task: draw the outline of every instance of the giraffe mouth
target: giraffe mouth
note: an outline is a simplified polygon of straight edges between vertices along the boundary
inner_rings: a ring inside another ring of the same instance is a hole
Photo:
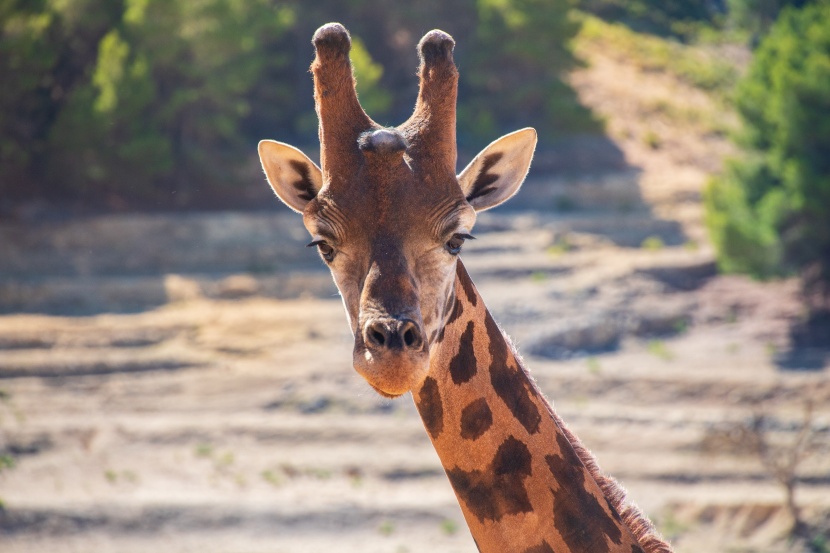
[[[426,378],[429,367],[429,356],[426,350],[415,352],[384,352],[380,354],[365,348],[355,349],[353,361],[354,368],[367,382],[375,391],[384,397],[391,398],[399,397],[418,385]]]
[[[370,387],[374,389],[378,394],[382,396],[390,399],[394,399],[404,394],[394,394],[388,393],[374,385],[369,382]]]

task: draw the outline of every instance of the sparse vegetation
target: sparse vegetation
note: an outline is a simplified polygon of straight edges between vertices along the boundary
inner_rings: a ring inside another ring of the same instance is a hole
[[[393,522],[386,520],[388,521],[384,521],[379,525],[378,530],[379,533],[384,536],[391,536],[395,530],[395,526]]]
[[[275,487],[280,487],[282,484],[282,480],[278,474],[274,470],[267,469],[261,472],[261,478],[271,485]]]
[[[16,467],[18,461],[12,455],[8,454],[0,455],[0,473],[10,470]]]
[[[545,282],[548,278],[548,274],[543,271],[533,271],[530,276],[530,280],[535,283],[541,283]]]
[[[651,354],[666,362],[670,361],[674,359],[674,355],[662,340],[655,339],[649,341],[647,344],[647,351]]]
[[[234,463],[235,457],[233,453],[229,451],[226,451],[216,458],[215,461],[217,467],[228,467]]]
[[[562,233],[564,234],[557,235],[553,243],[546,248],[547,254],[553,257],[557,257],[573,250],[574,247],[567,233]]]
[[[643,136],[643,141],[645,145],[654,150],[656,150],[660,148],[662,144],[662,137],[653,130],[649,129]]]
[[[738,77],[738,71],[734,65],[700,49],[690,49],[679,43],[655,36],[637,33],[621,23],[609,23],[588,14],[583,19],[583,25],[579,35],[578,41],[625,59],[646,71],[658,71],[670,74],[696,87],[724,96],[731,92]]]
[[[721,432],[722,438],[733,451],[755,456],[767,472],[784,490],[784,505],[791,518],[793,535],[808,541],[823,537],[803,519],[801,509],[796,497],[796,492],[800,477],[800,471],[805,461],[814,456],[830,452],[830,446],[825,435],[818,429],[814,419],[815,406],[812,399],[808,398],[803,401],[801,422],[797,423],[791,432],[780,432],[780,421],[773,416],[771,407],[761,402],[756,403],[751,416],[746,420],[726,428]]]
[[[641,248],[650,251],[658,251],[662,250],[665,246],[664,240],[658,236],[649,236],[642,241]]]
[[[104,476],[108,483],[114,485],[121,481],[123,481],[132,484],[138,483],[139,479],[138,475],[133,471],[129,470],[117,471],[113,469],[108,469],[104,471]]]
[[[679,521],[674,511],[667,507],[661,515],[655,518],[655,523],[660,531],[668,540],[672,541],[690,530],[690,524]]]
[[[441,529],[443,533],[449,536],[456,534],[458,531],[459,527],[458,523],[451,519],[444,519],[441,523]]]

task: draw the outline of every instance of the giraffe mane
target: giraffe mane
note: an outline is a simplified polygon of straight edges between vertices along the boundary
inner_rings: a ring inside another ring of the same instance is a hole
[[[541,391],[532,375],[527,370],[523,359],[507,334],[502,330],[503,337],[515,356],[520,369],[525,373],[535,390],[543,400],[544,404],[555,423],[560,429],[591,476],[596,481],[608,502],[619,514],[623,522],[633,536],[644,553],[672,553],[672,549],[662,537],[652,523],[637,505],[627,500],[627,490],[612,477],[603,474],[594,456],[591,452],[567,426],[563,420],[555,411],[550,402]]]

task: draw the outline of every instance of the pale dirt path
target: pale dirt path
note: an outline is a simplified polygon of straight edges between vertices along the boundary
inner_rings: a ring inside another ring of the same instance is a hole
[[[0,476],[0,495],[5,503],[3,551],[135,551],[151,549],[182,551],[474,551],[448,484],[408,397],[392,402],[377,397],[349,367],[350,339],[339,300],[278,300],[255,298],[236,301],[193,300],[137,314],[70,318],[27,315],[0,317],[2,361],[0,386],[9,397],[2,405],[2,446],[17,455],[20,465]],[[737,304],[737,320],[724,320],[741,297],[752,296],[753,283],[739,281],[739,294],[715,280],[692,292],[697,320],[682,336],[663,340],[665,351],[651,352],[648,339],[625,335],[617,352],[557,362],[528,356],[533,373],[565,419],[598,456],[603,467],[620,478],[640,505],[677,539],[678,551],[695,550],[718,524],[720,543],[768,543],[786,522],[776,505],[781,494],[753,459],[707,451],[701,444],[720,424],[747,416],[753,400],[765,396],[781,421],[797,419],[800,398],[808,391],[819,394],[822,421],[830,422],[830,390],[825,373],[782,373],[775,368],[764,332],[787,318],[786,288],[778,290],[779,299]],[[537,269],[546,263],[551,269],[545,280],[495,272],[491,253],[470,251],[468,266],[482,268],[481,291],[521,344],[533,341],[539,322],[575,319],[588,311],[611,317],[635,271],[649,265],[640,252],[606,248],[603,258],[624,269],[596,274],[596,259],[576,253],[532,262]],[[806,467],[820,478],[802,491],[805,504],[825,505],[830,493],[826,464]],[[651,253],[651,266],[677,264],[676,251]],[[534,313],[516,313],[516,305],[534,305]],[[664,304],[684,293],[664,292]],[[748,537],[730,537],[738,529]]]

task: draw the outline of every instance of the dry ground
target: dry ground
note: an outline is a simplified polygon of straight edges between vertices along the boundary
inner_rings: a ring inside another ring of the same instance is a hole
[[[101,217],[29,226],[0,224],[0,303],[8,313],[0,318],[0,452],[11,467],[0,472],[0,549],[5,553],[39,551],[285,553],[332,551],[347,553],[471,552],[475,550],[452,493],[409,397],[390,402],[375,395],[349,366],[351,340],[340,303],[325,271],[304,244],[299,218],[284,213]],[[786,551],[787,515],[781,507],[782,491],[756,458],[731,447],[733,432],[758,409],[769,415],[774,439],[785,442],[797,435],[805,397],[815,400],[814,426],[818,443],[830,441],[830,384],[827,359],[819,354],[788,358],[788,327],[801,316],[795,282],[757,283],[744,278],[716,276],[701,224],[700,189],[727,146],[722,136],[684,133],[665,122],[659,146],[643,139],[643,116],[662,94],[667,101],[685,94],[703,104],[709,100],[666,76],[642,71],[597,50],[583,53],[593,64],[572,77],[585,102],[606,116],[630,168],[567,178],[533,177],[516,200],[516,209],[483,215],[463,259],[497,319],[513,335],[536,379],[557,410],[682,552]],[[830,454],[826,450],[803,463],[798,498],[809,518],[830,511]],[[24,314],[19,311],[64,312],[67,316]],[[571,211],[552,210],[566,196]]]

